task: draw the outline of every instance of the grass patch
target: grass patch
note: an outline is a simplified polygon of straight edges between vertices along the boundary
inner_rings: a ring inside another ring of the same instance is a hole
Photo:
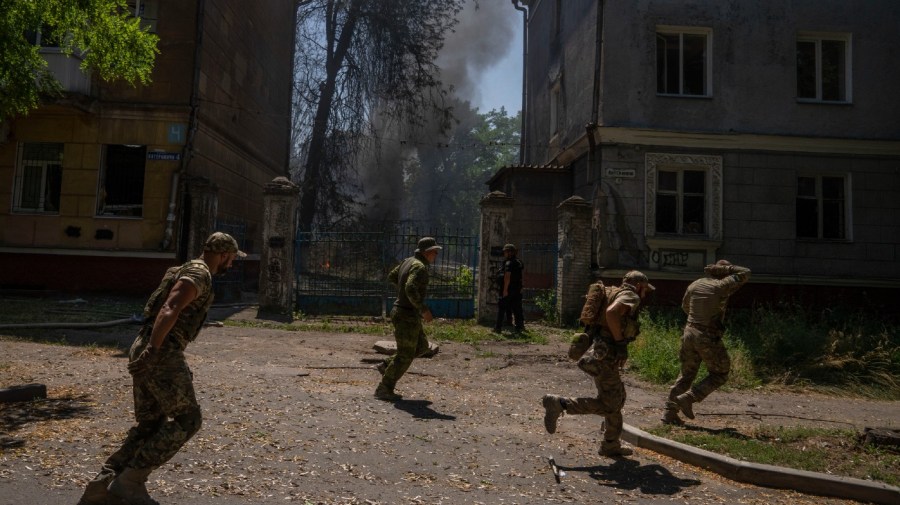
[[[845,313],[833,310],[814,312],[796,304],[729,311],[727,329],[723,340],[732,362],[730,377],[724,388],[741,389],[752,388],[764,384],[781,384],[808,387],[825,392],[844,393],[881,399],[900,400],[900,327],[893,323],[876,319],[861,312]],[[685,317],[679,308],[652,307],[641,313],[641,335],[630,347],[630,364],[642,378],[657,384],[672,384],[681,371],[678,356]],[[697,377],[702,378],[707,373],[704,366]]]
[[[227,326],[276,329],[286,331],[315,331],[335,333],[354,333],[376,335],[393,338],[393,328],[390,322],[379,318],[367,317],[347,318],[317,317],[303,316],[303,318],[287,323],[253,320],[227,320],[223,322]],[[545,344],[548,340],[547,334],[562,333],[562,330],[554,329],[547,331],[543,328],[537,329],[529,329],[520,333],[512,332],[494,333],[488,328],[477,324],[474,320],[439,319],[425,324],[425,333],[431,341],[449,341],[474,344],[487,341],[510,341],[535,344]]]
[[[805,427],[763,426],[753,428],[745,434],[732,429],[709,430],[693,427],[661,426],[647,430],[652,434],[745,461],[877,481],[894,486],[900,485],[900,454],[881,448],[861,444],[857,433],[851,430]]]

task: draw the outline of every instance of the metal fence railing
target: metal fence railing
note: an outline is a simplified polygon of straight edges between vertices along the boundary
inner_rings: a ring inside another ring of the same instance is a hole
[[[295,255],[296,297],[298,310],[312,314],[338,314],[375,315],[388,313],[396,295],[396,288],[387,281],[388,272],[413,253],[421,236],[433,236],[443,248],[432,266],[428,292],[428,303],[437,317],[472,317],[474,313],[474,266],[477,259],[477,237],[454,233],[427,233],[392,226],[380,231],[326,231],[298,232]]]

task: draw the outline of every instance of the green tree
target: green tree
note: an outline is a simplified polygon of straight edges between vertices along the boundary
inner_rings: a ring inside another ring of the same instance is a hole
[[[503,107],[482,114],[468,104],[456,102],[453,108],[457,121],[454,128],[442,134],[438,131],[421,130],[428,136],[423,137],[413,158],[416,162],[407,164],[406,218],[419,218],[428,222],[429,226],[445,229],[458,229],[464,233],[477,234],[480,215],[479,201],[487,194],[486,181],[500,168],[517,162],[519,149],[521,113],[510,117]],[[435,144],[431,139],[439,139]]]
[[[25,114],[38,106],[41,95],[58,95],[61,91],[60,85],[47,68],[47,62],[39,53],[40,47],[29,40],[28,33],[40,32],[45,40],[52,39],[65,54],[82,53],[81,68],[85,71],[93,71],[103,80],[123,79],[132,84],[138,81],[143,84],[150,83],[150,74],[156,57],[158,37],[142,28],[139,19],[129,13],[125,0],[0,0],[0,100],[0,121],[16,114]]]

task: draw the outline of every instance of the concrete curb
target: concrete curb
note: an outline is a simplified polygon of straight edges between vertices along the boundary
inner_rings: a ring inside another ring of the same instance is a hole
[[[791,489],[814,495],[835,497],[887,505],[894,505],[900,503],[900,488],[881,483],[854,478],[842,477],[769,465],[744,462],[677,442],[652,435],[626,424],[623,431],[622,439],[638,447],[648,449],[678,460],[716,473],[734,481],[747,483],[765,487]]]

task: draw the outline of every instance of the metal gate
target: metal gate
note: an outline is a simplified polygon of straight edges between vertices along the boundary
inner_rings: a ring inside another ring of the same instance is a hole
[[[524,243],[519,252],[519,256],[525,266],[523,274],[523,308],[527,318],[540,318],[546,316],[539,300],[544,299],[543,305],[555,306],[557,278],[558,244],[554,243]]]
[[[475,311],[475,285],[474,276],[478,245],[477,237],[459,234],[421,234],[412,230],[402,231],[393,229],[385,231],[364,231],[298,232],[295,247],[296,309],[306,314],[323,315],[382,315],[388,313],[396,297],[396,288],[387,281],[387,274],[405,258],[413,254],[419,238],[432,235],[443,248],[430,270],[430,278],[427,301],[435,317],[456,318],[472,318]]]

